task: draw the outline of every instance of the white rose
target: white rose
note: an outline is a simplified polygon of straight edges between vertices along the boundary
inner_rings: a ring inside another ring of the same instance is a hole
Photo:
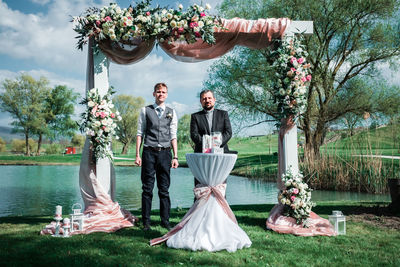
[[[173,20],[170,22],[170,26],[174,28],[178,25],[177,24],[175,20]]]
[[[95,127],[98,127],[102,124],[98,121],[95,121],[94,124]]]
[[[178,7],[179,9],[183,9],[183,5],[181,4],[179,4]]]
[[[204,22],[203,21],[199,21],[198,24],[198,25],[201,29],[204,25]]]
[[[96,104],[92,101],[89,101],[88,103],[88,107],[92,107]]]
[[[106,127],[105,126],[104,131],[108,133],[110,130],[110,128],[108,127]]]
[[[286,200],[287,199],[283,198],[279,201],[284,205],[286,204]]]
[[[115,10],[117,14],[120,14],[121,12],[121,8],[119,7],[117,7],[116,10]]]
[[[168,19],[172,19],[173,17],[174,16],[170,13],[167,13],[167,17]]]
[[[161,27],[161,24],[160,23],[157,23],[153,26],[157,29]]]
[[[121,116],[117,116],[117,120],[121,121],[122,119],[122,117]],[[162,37],[160,40],[161,42]]]
[[[95,94],[96,92],[96,88],[92,88],[92,90],[91,88],[89,92],[92,94]]]
[[[167,12],[166,8],[165,10],[164,8],[161,13],[164,14],[168,13]]]
[[[102,121],[101,119],[101,124],[105,126],[105,125],[109,124],[108,123],[107,119],[103,119]]]
[[[209,10],[211,9],[211,5],[207,3],[205,6],[206,9]]]

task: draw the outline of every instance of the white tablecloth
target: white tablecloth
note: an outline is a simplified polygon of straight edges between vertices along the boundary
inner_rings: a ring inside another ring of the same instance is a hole
[[[194,211],[190,218],[183,228],[173,235],[167,241],[167,246],[175,248],[181,248],[185,249],[214,251],[225,250],[232,252],[245,247],[250,247],[251,242],[248,236],[239,226],[236,222],[236,220],[227,203],[224,208],[212,192],[209,198],[196,201],[198,206]],[[187,163],[193,174],[203,185],[202,190],[212,187],[222,189],[223,196],[225,196],[225,185],[219,185],[224,182],[232,169],[235,163],[237,156],[233,154],[211,154],[193,153],[191,154],[186,154]],[[228,209],[233,219],[228,216],[226,209]],[[221,199],[225,202],[225,198]],[[199,203],[202,201],[206,203]]]

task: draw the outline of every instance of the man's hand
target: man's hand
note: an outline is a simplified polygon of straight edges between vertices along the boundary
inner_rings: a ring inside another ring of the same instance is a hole
[[[142,165],[142,161],[140,156],[138,155],[137,155],[135,160],[135,164],[138,166],[141,166]]]
[[[176,169],[179,165],[178,160],[179,159],[173,159],[172,162],[172,168]]]

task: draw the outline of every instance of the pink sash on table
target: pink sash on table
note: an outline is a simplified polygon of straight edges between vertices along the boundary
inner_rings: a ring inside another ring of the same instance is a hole
[[[236,218],[229,206],[225,198],[226,184],[220,184],[215,186],[211,186],[200,184],[193,189],[196,199],[196,201],[190,209],[185,215],[179,224],[172,228],[168,233],[161,237],[153,239],[149,242],[151,246],[159,244],[164,242],[168,240],[172,236],[181,230],[191,218],[196,211],[207,202],[212,194],[213,194],[217,201],[231,220],[236,224],[237,224]]]

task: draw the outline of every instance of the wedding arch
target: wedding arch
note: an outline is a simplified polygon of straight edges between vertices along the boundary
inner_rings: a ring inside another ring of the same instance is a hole
[[[121,17],[121,26],[131,27],[124,33],[106,25],[113,19],[105,13],[111,9],[103,9],[100,17],[91,14],[84,18],[80,17],[81,27],[76,31],[82,34],[78,44],[81,49],[84,43],[83,35],[88,37],[88,46],[86,81],[86,92],[96,88],[100,97],[107,95],[109,91],[109,62],[120,64],[130,64],[138,62],[149,54],[156,43],[173,59],[183,62],[196,62],[219,57],[228,52],[237,45],[255,49],[261,49],[270,47],[274,39],[283,39],[290,40],[296,34],[313,34],[313,21],[292,21],[288,18],[248,20],[239,18],[229,19],[219,19],[217,25],[213,25],[217,21],[215,17],[209,24],[204,8],[197,5],[193,5],[187,21],[173,23],[176,14],[184,16],[181,9],[176,13],[159,9],[160,19],[156,14],[154,23],[166,22],[171,28],[168,35],[166,30],[150,36],[140,33],[151,19],[152,14],[142,8],[141,12],[129,10],[136,14],[137,18]],[[108,222],[108,230],[123,228],[136,220],[119,207],[118,203],[114,202],[115,190],[115,174],[112,160],[108,157],[97,157],[93,160],[93,152],[89,136],[86,140],[83,151],[80,166],[79,179],[82,197],[84,201],[86,211],[96,213],[93,220],[93,229],[86,232],[96,231],[96,221],[103,225]],[[282,175],[290,171],[294,175],[299,174],[297,144],[297,128],[292,116],[282,117],[278,147],[279,155],[278,186],[280,190],[284,188],[281,179]],[[122,9],[112,4],[112,14],[119,14]],[[87,25],[89,18],[93,21],[93,29],[85,29],[83,25]],[[110,144],[105,147],[107,154],[112,155]],[[140,27],[133,25],[135,21],[140,23]],[[199,23],[204,16],[204,23]],[[149,30],[153,34],[153,27]],[[206,30],[201,29],[202,24]],[[293,101],[287,104],[293,105]]]

